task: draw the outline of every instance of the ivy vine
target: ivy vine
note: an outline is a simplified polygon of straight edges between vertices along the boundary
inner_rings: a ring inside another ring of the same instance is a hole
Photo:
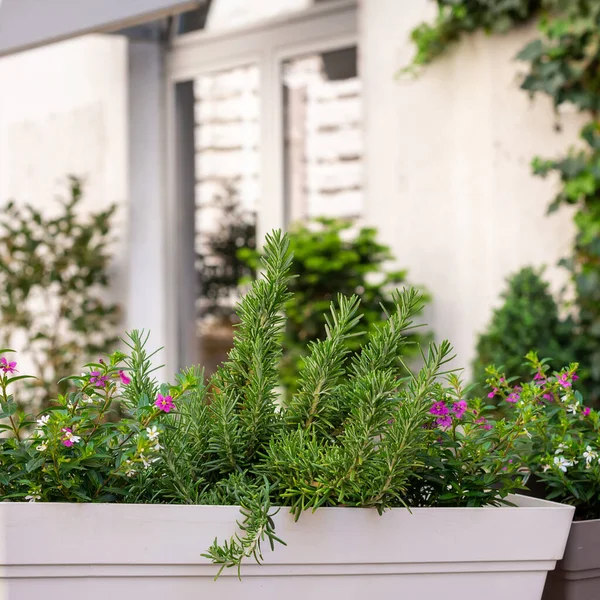
[[[442,55],[465,35],[478,31],[490,33],[504,33],[528,21],[536,21],[539,35],[519,52],[516,58],[527,65],[527,72],[521,82],[521,88],[532,96],[542,92],[551,98],[555,108],[568,103],[589,116],[589,121],[582,130],[581,135],[584,145],[569,150],[566,156],[550,159],[535,157],[532,163],[534,174],[544,177],[552,173],[560,178],[560,188],[549,209],[550,213],[565,205],[574,206],[576,233],[571,256],[560,262],[570,271],[575,291],[577,336],[574,341],[578,359],[582,366],[588,393],[596,401],[600,399],[600,83],[600,0],[435,0],[439,9],[434,23],[422,23],[412,31],[411,37],[417,48],[411,69],[423,67]]]

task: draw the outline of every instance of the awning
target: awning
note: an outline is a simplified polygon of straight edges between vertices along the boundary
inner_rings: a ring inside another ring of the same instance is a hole
[[[202,0],[0,0],[0,56],[92,32],[109,32],[146,22],[195,8],[204,2]]]

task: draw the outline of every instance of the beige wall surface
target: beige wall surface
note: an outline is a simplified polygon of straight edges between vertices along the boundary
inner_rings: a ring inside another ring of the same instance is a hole
[[[570,215],[561,210],[550,218],[544,215],[557,184],[531,176],[530,161],[536,155],[555,157],[576,140],[582,119],[572,112],[561,115],[563,133],[553,130],[555,119],[550,102],[541,97],[532,102],[518,86],[519,75],[525,68],[514,60],[517,51],[536,34],[534,28],[525,28],[501,37],[470,36],[424,72],[418,80],[395,80],[395,74],[411,60],[414,50],[408,34],[417,23],[432,17],[433,3],[426,0],[363,0],[361,4],[361,67],[365,97],[366,219],[379,228],[383,239],[392,246],[400,264],[409,268],[412,281],[424,284],[434,297],[426,318],[439,338],[450,338],[458,353],[457,364],[466,365],[472,358],[476,333],[484,328],[504,286],[504,278],[525,264],[550,265],[547,274],[556,290],[565,282],[564,273],[554,265],[568,252],[573,231]]]

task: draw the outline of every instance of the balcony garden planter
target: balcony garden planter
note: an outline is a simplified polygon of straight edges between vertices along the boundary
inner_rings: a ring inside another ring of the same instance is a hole
[[[286,598],[292,600],[310,597],[356,599],[383,597],[434,600],[444,597],[465,600],[540,600],[547,573],[563,555],[573,511],[570,506],[514,495],[515,507],[390,509],[380,516],[375,509],[323,508],[302,514],[298,522],[283,508],[275,517],[277,532],[288,544],[263,552],[264,565],[244,564],[241,582],[235,569],[225,569],[217,581],[213,580],[218,568],[200,555],[216,537],[225,538],[232,534],[239,514],[236,506],[202,506],[38,503],[0,503],[0,597],[6,600],[84,598],[88,600],[104,600],[108,598],[142,598],[146,600],[217,598],[221,600]]]
[[[549,574],[544,591],[543,600],[597,600],[600,596],[600,520],[573,522],[569,536],[564,557],[557,565],[556,569]]]

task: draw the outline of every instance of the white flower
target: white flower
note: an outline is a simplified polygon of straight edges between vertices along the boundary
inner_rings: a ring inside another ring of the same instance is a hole
[[[573,462],[566,460],[564,456],[560,455],[554,457],[554,462],[555,466],[563,472],[567,472],[568,467],[569,467],[573,466]]]
[[[128,466],[128,470],[125,472],[126,476],[130,478],[135,476],[136,472],[134,468],[133,469],[133,464],[131,460],[127,459],[125,462]]]
[[[64,443],[69,441],[74,444],[80,442],[81,438],[80,436],[75,435],[70,431],[66,429],[63,429],[64,435],[63,440],[63,444],[68,446],[73,444]]]
[[[42,417],[37,420],[37,427],[40,428],[44,427],[48,422],[50,418],[50,415],[43,415]]]
[[[157,452],[161,450],[162,448],[162,447],[158,441],[157,441],[153,448],[153,450]]]
[[[151,442],[158,442],[158,438],[160,433],[155,425],[151,427],[146,428],[148,439]]]
[[[556,451],[555,450],[555,455],[561,454],[568,446],[566,444],[562,443],[558,445],[558,447]]]
[[[588,445],[586,448],[586,450],[583,454],[583,458],[584,458],[586,462],[586,466],[589,467],[590,463],[598,457],[597,451],[593,451],[592,447]]]
[[[153,458],[153,459],[145,457],[143,453],[140,454],[140,459],[142,462],[145,469],[149,468],[153,462],[157,462],[158,458]]]
[[[525,428],[524,427],[523,433],[530,439],[532,438],[532,434]]]
[[[577,414],[579,407],[579,403],[575,402],[567,406],[567,412],[569,412],[573,414]]]
[[[543,465],[542,470],[544,472],[548,471],[551,468],[550,465],[546,464],[547,465]]]
[[[37,446],[36,449],[38,451],[42,452],[46,450],[47,450],[47,444],[48,443],[44,442],[43,443]]]
[[[24,498],[29,502],[36,502],[36,501],[41,499],[41,495],[40,494],[41,490],[41,486],[36,486],[31,489],[30,488],[30,493]]]

